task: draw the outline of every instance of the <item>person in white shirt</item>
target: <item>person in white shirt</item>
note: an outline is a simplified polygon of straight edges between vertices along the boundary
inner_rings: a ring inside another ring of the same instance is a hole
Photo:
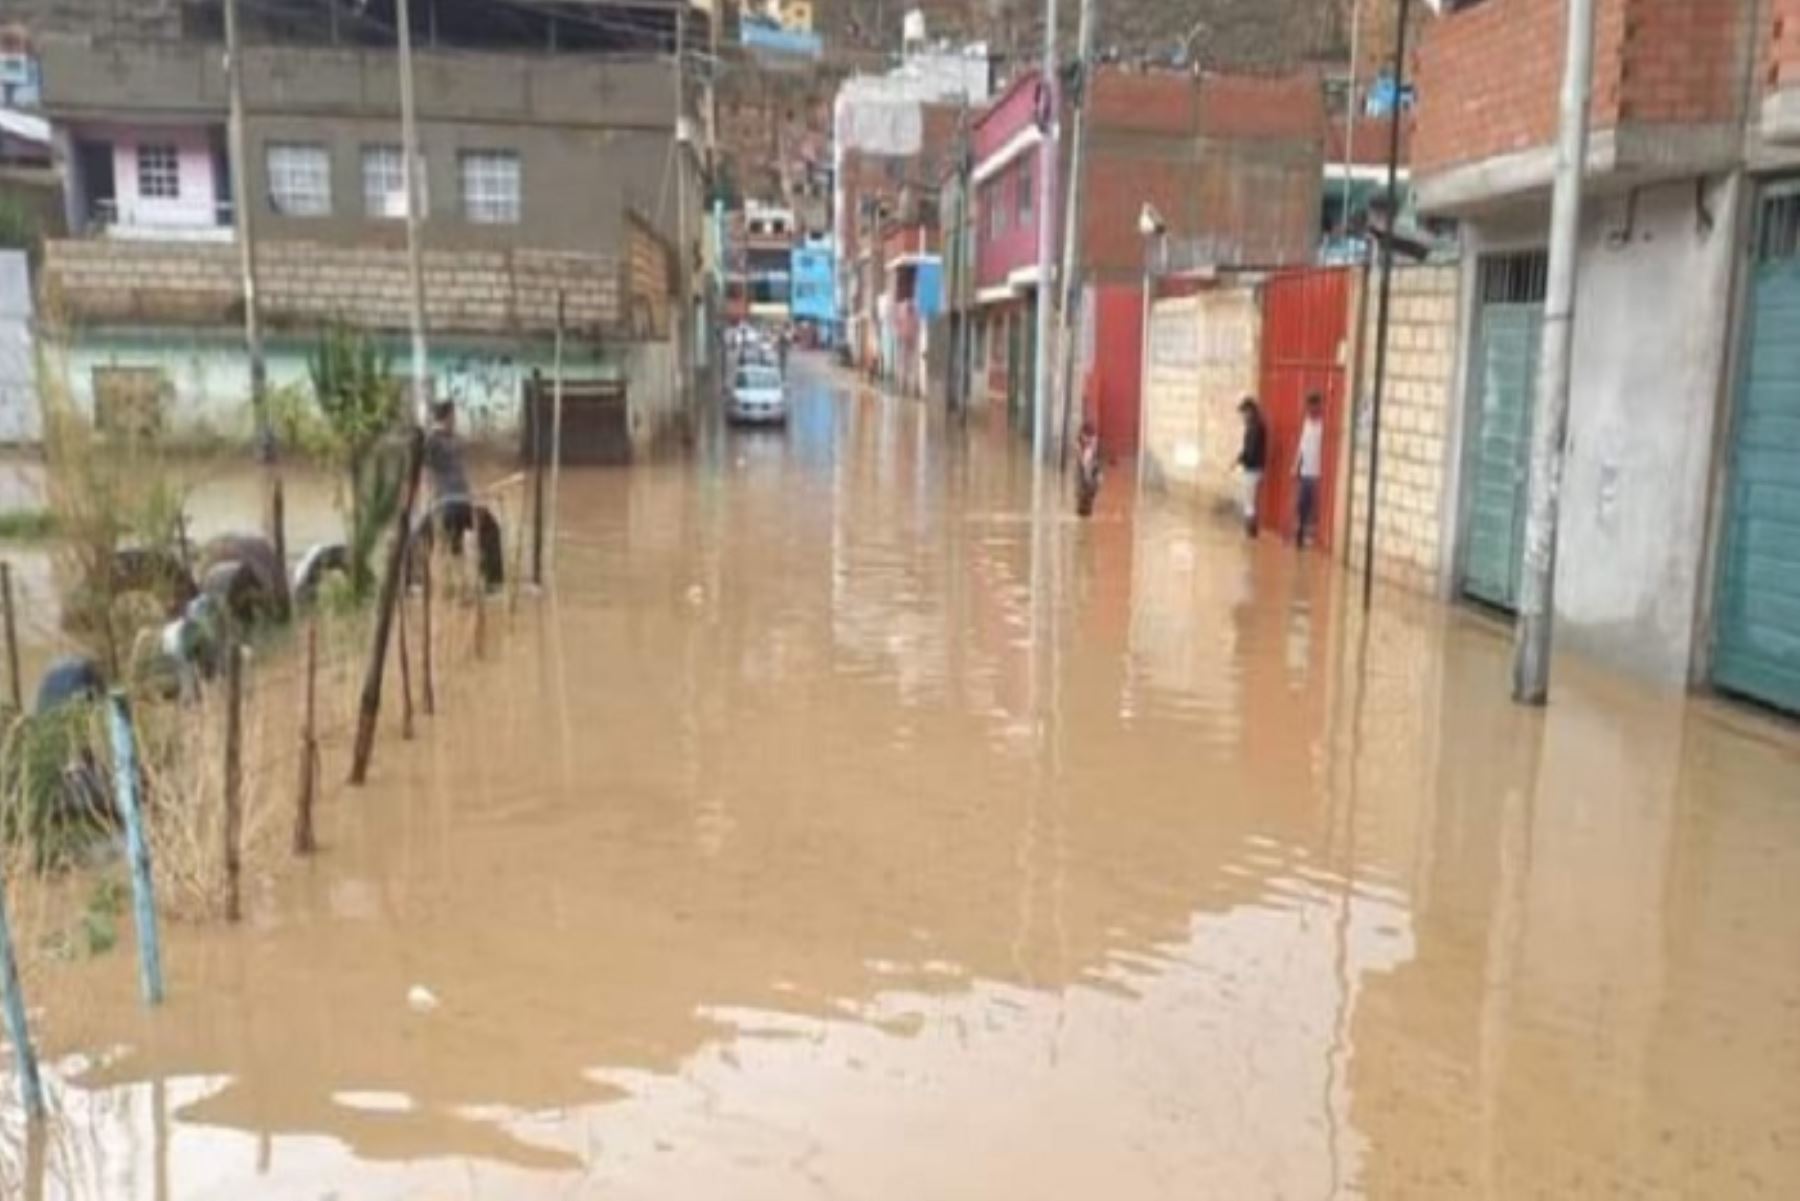
[[[1298,509],[1295,540],[1297,547],[1305,547],[1309,535],[1316,536],[1319,485],[1322,473],[1324,446],[1323,398],[1316,392],[1308,395],[1305,402],[1305,415],[1294,460],[1293,474],[1297,482],[1297,499]]]

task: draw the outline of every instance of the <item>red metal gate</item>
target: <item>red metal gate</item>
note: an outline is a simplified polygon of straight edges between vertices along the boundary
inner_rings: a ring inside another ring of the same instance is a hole
[[[1297,522],[1297,491],[1292,474],[1306,395],[1316,392],[1323,398],[1325,418],[1324,461],[1319,500],[1318,529],[1321,545],[1330,546],[1336,499],[1340,449],[1348,415],[1344,394],[1350,298],[1352,294],[1351,273],[1346,267],[1287,270],[1270,277],[1264,289],[1260,392],[1270,432],[1270,457],[1261,500],[1265,527],[1291,538]]]
[[[1130,284],[1091,285],[1086,298],[1093,307],[1093,340],[1090,373],[1087,378],[1082,413],[1095,422],[1103,455],[1110,462],[1131,462],[1136,456],[1140,436],[1142,381],[1142,287]]]

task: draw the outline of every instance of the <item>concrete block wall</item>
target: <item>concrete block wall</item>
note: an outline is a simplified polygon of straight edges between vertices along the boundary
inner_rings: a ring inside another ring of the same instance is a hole
[[[208,325],[241,321],[238,255],[234,244],[122,242],[100,239],[52,241],[46,245],[44,280],[47,313],[69,324]],[[424,259],[426,315],[430,330],[469,334],[545,333],[554,330],[558,290],[564,295],[568,329],[591,334],[620,330],[622,319],[620,264],[610,255],[523,249],[511,251],[427,251]],[[410,288],[404,251],[282,241],[265,243],[258,247],[259,284],[264,314],[271,328],[309,328],[337,319],[388,330],[407,328]]]
[[[1452,431],[1459,361],[1460,272],[1456,264],[1397,268],[1393,286],[1382,422],[1381,470],[1377,493],[1375,564],[1377,578],[1425,594],[1441,594],[1451,545],[1456,499],[1451,493]],[[1347,544],[1351,563],[1362,564],[1365,555],[1370,439],[1366,421],[1357,426]],[[1366,325],[1358,397],[1371,396],[1375,348],[1375,277],[1371,277],[1370,294],[1359,308]]]
[[[1152,309],[1150,380],[1147,409],[1142,424],[1144,466],[1149,484],[1209,508],[1228,508],[1239,494],[1234,463],[1241,443],[1241,421],[1235,409],[1243,397],[1258,393],[1262,323],[1260,290],[1253,281],[1235,281],[1192,296],[1159,300]]]

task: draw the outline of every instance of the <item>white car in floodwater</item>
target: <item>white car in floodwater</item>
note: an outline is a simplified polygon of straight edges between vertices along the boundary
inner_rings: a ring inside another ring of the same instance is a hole
[[[727,405],[727,418],[734,423],[755,424],[784,424],[787,418],[785,382],[778,366],[759,363],[742,363],[736,369]]]

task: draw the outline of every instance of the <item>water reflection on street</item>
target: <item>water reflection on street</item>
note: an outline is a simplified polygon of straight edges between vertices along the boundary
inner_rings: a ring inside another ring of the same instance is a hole
[[[172,931],[168,1006],[138,1007],[128,952],[65,970],[41,1005],[59,1118],[29,1149],[9,1108],[0,1137],[29,1197],[1153,1198],[1796,1197],[1800,1181],[1800,742],[1780,724],[1567,667],[1547,714],[1507,703],[1505,636],[1478,618],[1385,594],[1366,628],[1347,581],[1327,564],[1167,503],[1135,509],[1128,472],[1110,478],[1094,520],[1032,522],[1030,463],[1017,446],[804,364],[790,429],[707,436],[692,461],[564,475],[555,596],[525,608],[502,653],[464,670],[418,743],[384,745],[371,789],[331,799],[320,858],[256,899],[244,929]],[[430,1014],[406,1004],[415,983],[440,999]]]

